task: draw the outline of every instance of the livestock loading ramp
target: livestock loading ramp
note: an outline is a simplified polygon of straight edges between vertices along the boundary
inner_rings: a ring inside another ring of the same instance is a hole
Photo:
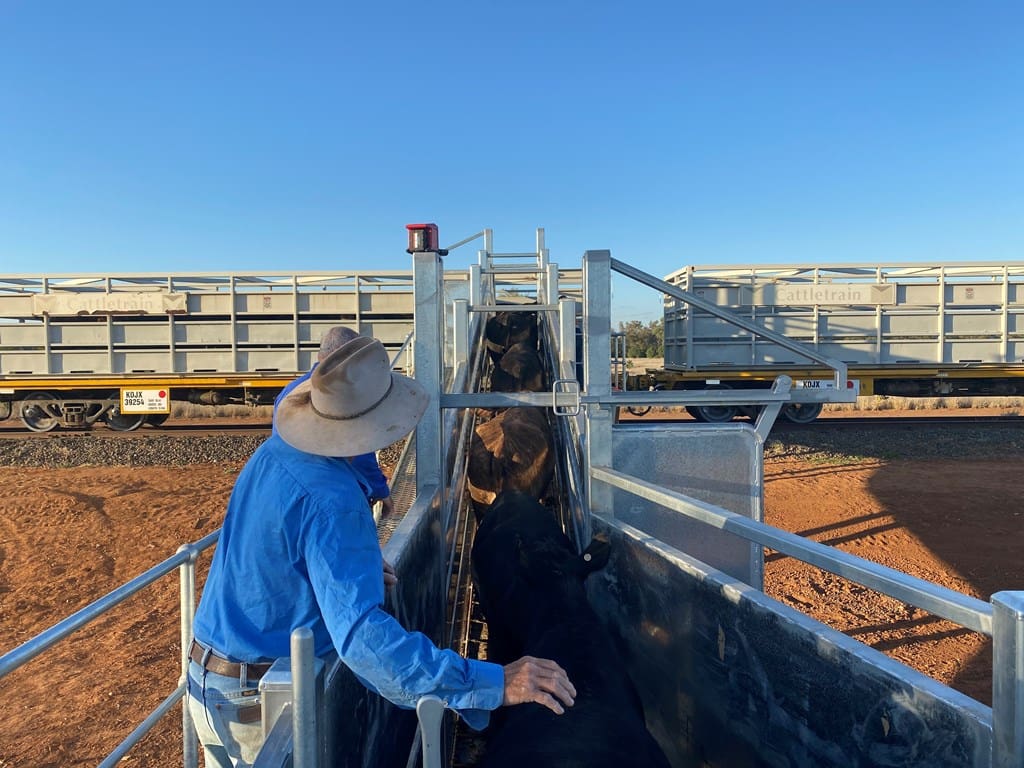
[[[610,275],[619,266],[606,251],[583,255],[584,388],[575,393],[570,386],[550,393],[484,394],[442,388],[417,435],[417,455],[436,450],[436,474],[418,479],[425,489],[448,488],[444,499],[463,492],[443,467],[460,461],[448,412],[483,406],[545,405],[553,410],[559,433],[568,437],[558,444],[560,492],[567,502],[567,529],[580,541],[593,531],[609,537],[613,548],[612,562],[589,584],[592,600],[619,641],[646,708],[648,724],[675,765],[853,765],[988,766],[1019,765],[1021,753],[1019,631],[1022,599],[1019,593],[999,593],[990,605],[766,526],[759,519],[762,493],[761,432],[743,424],[705,425],[692,442],[614,422],[614,410],[629,399],[610,392]],[[764,546],[798,557],[994,637],[996,693],[992,710],[765,596],[760,589],[760,554]],[[575,338],[575,313],[554,311],[549,293],[537,298],[545,335],[556,339],[560,373],[574,371],[574,345],[557,342]],[[417,252],[413,260],[430,296],[442,271],[437,255]],[[463,319],[487,304],[473,286],[466,307],[455,306],[453,328],[470,327]],[[652,466],[623,469],[624,458],[659,440],[647,463]],[[688,553],[706,542],[712,530],[723,537],[699,559]],[[766,411],[787,402],[785,386],[761,402]],[[440,318],[441,309],[428,303],[417,305],[417,317]],[[470,344],[452,344],[466,351],[452,365],[464,366]],[[418,376],[429,357],[417,347]],[[700,455],[718,456],[701,464]]]

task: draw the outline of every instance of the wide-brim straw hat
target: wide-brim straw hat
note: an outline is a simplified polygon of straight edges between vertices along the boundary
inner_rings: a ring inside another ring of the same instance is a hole
[[[417,424],[429,401],[427,391],[415,380],[392,371],[387,351],[378,339],[359,337],[346,343],[318,364],[307,381],[301,383],[282,400],[277,409],[276,424],[280,436],[294,448],[317,455],[347,457],[369,453],[391,445],[411,431]]]

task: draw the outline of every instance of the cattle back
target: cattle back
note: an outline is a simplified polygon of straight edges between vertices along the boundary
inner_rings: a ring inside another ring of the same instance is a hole
[[[608,558],[608,545],[595,540],[579,555],[551,512],[524,494],[505,492],[497,498],[478,528],[471,555],[480,606],[488,623],[488,656],[502,664],[524,655],[553,659],[565,669],[578,692],[575,705],[559,716],[539,704],[524,704],[498,711],[489,730],[487,751],[481,768],[588,766],[592,767],[651,766],[668,768],[668,761],[645,726],[642,705],[612,639],[588,603],[583,583],[588,574],[603,567]]]
[[[519,490],[536,499],[541,498],[548,488],[554,473],[554,459],[551,430],[544,409],[533,407],[518,407],[505,410],[488,421],[477,426],[471,438],[467,469],[470,495],[478,518],[483,515],[487,507],[502,490]]]

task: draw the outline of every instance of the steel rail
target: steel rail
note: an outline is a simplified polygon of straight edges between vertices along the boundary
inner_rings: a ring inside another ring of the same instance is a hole
[[[960,625],[991,637],[993,632],[993,610],[990,604],[974,598],[791,533],[780,530],[678,492],[663,489],[634,476],[603,466],[595,466],[590,469],[593,478],[704,523],[791,556],[952,621]]]
[[[58,642],[101,616],[107,611],[179,567],[216,542],[220,534],[218,529],[126,583],[0,657],[0,679],[26,663]]]

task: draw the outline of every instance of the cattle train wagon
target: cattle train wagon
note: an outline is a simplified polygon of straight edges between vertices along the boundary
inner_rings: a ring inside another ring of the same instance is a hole
[[[666,276],[665,281],[678,289],[847,364],[849,384],[860,395],[935,397],[1009,396],[1024,394],[1024,262],[999,263],[768,265],[688,267]],[[823,370],[808,359],[766,338],[759,337],[679,298],[669,296],[664,309],[664,368],[627,378],[628,389],[682,390],[766,388],[779,375],[788,375],[797,387],[823,387]],[[799,422],[811,422],[821,411],[821,402],[808,402],[784,408],[782,417]],[[687,408],[701,421],[729,421],[741,410],[730,406]]]
[[[119,431],[163,423],[174,400],[212,406],[228,404],[269,405],[284,386],[314,363],[321,334],[333,325],[345,325],[382,341],[401,369],[410,365],[405,345],[413,325],[412,272],[241,272],[237,273],[0,276],[0,418],[18,418],[32,431],[48,431],[55,428],[84,428],[100,421]],[[450,273],[446,284],[456,295],[465,290],[465,273]]]

